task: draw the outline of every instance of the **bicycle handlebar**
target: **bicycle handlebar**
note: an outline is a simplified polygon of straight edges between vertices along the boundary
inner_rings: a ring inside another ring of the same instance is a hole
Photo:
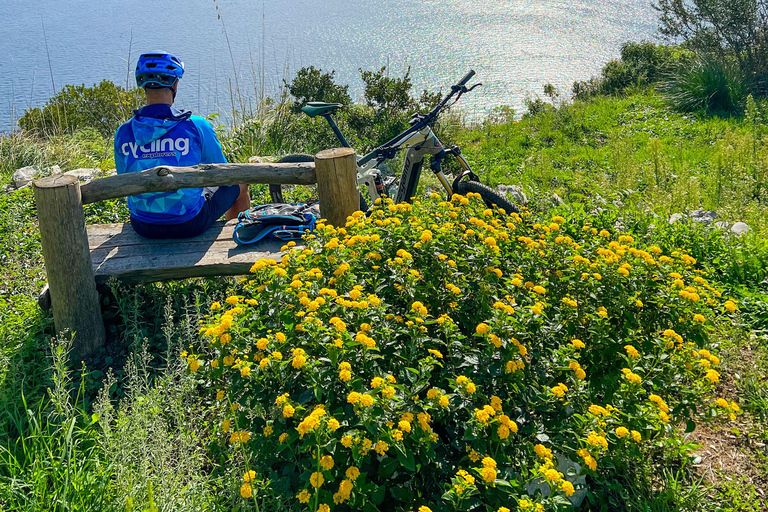
[[[475,74],[474,70],[470,70],[458,83],[457,85],[464,86]]]
[[[436,107],[408,129],[382,145],[358,161],[358,165],[363,165],[375,157],[379,151],[390,146],[395,143],[403,137],[409,134],[420,130],[434,121],[439,113],[457,92],[461,94],[468,91],[466,84],[475,74],[474,70],[470,70],[459,82],[451,87],[451,91]]]

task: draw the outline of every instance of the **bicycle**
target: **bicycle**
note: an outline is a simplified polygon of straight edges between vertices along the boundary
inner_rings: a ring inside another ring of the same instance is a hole
[[[394,203],[410,202],[415,194],[426,156],[432,157],[429,167],[445,190],[449,199],[455,194],[465,195],[469,192],[478,193],[489,207],[502,208],[506,213],[520,212],[515,204],[480,182],[457,146],[445,148],[432,129],[440,113],[456,95],[454,104],[464,95],[482,84],[478,83],[470,87],[466,85],[476,73],[471,69],[458,83],[452,86],[449,94],[427,114],[414,114],[410,121],[410,127],[392,139],[357,160],[358,184],[360,191],[360,210],[367,211],[369,203],[373,204],[384,195],[394,197]],[[331,115],[344,106],[338,103],[310,102],[300,110],[312,118],[320,116],[326,119],[335,135],[343,147],[351,147]],[[398,183],[396,176],[384,177],[379,167],[385,162],[394,159],[398,152],[406,149],[404,166]],[[442,160],[449,155],[456,156],[462,171],[450,183],[442,171]],[[272,202],[284,203],[281,185],[269,185]],[[283,157],[279,162],[312,162],[312,156],[299,154]],[[367,189],[367,197],[362,192]],[[397,187],[394,193],[395,182]]]

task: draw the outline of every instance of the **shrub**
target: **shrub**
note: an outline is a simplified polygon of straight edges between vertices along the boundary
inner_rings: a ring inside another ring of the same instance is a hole
[[[693,0],[684,2],[679,0],[660,0],[655,8],[661,13],[660,33],[676,40],[683,40],[687,46],[700,55],[712,58],[725,65],[734,59],[743,74],[754,78],[753,85],[758,86],[757,91],[764,95],[768,92],[768,11],[768,0]]]
[[[738,67],[732,63],[724,63],[711,59],[705,58],[688,68],[675,73],[662,87],[662,92],[673,107],[679,110],[690,112],[703,110],[709,113],[734,114],[742,112],[744,103],[749,90],[746,79]]]
[[[627,42],[621,46],[621,56],[619,60],[610,61],[603,67],[600,77],[594,77],[587,81],[574,82],[572,92],[575,99],[584,99],[599,94],[619,94],[634,86],[643,86],[656,84],[667,78],[669,74],[674,72],[693,58],[693,54],[689,51],[677,46],[656,44],[649,42]]]
[[[47,137],[64,133],[71,133],[84,128],[93,128],[106,138],[112,137],[121,123],[131,117],[133,111],[144,104],[144,92],[140,89],[132,89],[128,91],[108,80],[104,80],[97,85],[89,87],[82,85],[67,85],[59,92],[47,101],[44,107],[27,110],[19,120],[19,125],[23,130],[39,136]]]
[[[295,496],[292,509],[329,510],[335,504],[350,510],[500,510],[505,507],[554,511],[570,501],[576,476],[589,476],[590,504],[601,503],[600,489],[616,488],[624,478],[641,478],[650,455],[682,441],[675,426],[719,414],[733,417],[740,409],[734,402],[712,397],[719,360],[710,348],[709,333],[718,315],[736,308],[734,302],[723,302],[690,255],[637,244],[632,237],[594,228],[586,217],[533,219],[530,214],[505,217],[487,208],[476,195],[439,202],[436,198],[410,205],[386,204],[367,217],[357,212],[342,229],[325,226],[278,262],[257,261],[242,292],[212,306],[211,322],[200,329],[208,342],[193,353],[182,353],[213,406],[219,450],[226,455],[223,464],[242,463],[241,495],[248,500],[263,487],[267,496]]]
[[[290,93],[295,99],[292,108],[293,112],[300,112],[300,110],[307,102],[314,101],[348,104],[352,101],[348,91],[348,85],[341,86],[336,84],[334,80],[335,70],[329,73],[323,72],[313,66],[309,66],[299,70],[293,80],[289,83],[284,80],[284,83]]]

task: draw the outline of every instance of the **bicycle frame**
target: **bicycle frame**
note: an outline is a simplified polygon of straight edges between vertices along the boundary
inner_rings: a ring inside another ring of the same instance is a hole
[[[393,155],[387,158],[380,158],[378,154],[378,148],[367,155],[358,159],[358,187],[362,190],[364,186],[368,192],[368,199],[373,203],[381,197],[380,188],[376,186],[381,184],[380,172],[378,167],[383,161],[394,159],[394,153],[403,149],[407,150],[396,197],[394,199],[396,203],[410,201],[415,194],[425,158],[430,155],[433,159],[432,170],[450,198],[453,192],[452,185],[443,173],[439,165],[434,165],[435,161],[439,162],[446,154],[452,154],[456,156],[464,172],[472,172],[468,163],[456,148],[446,150],[429,125],[415,131],[408,130],[399,136],[394,143],[387,145],[391,148]]]
[[[451,92],[430,112],[423,116],[414,116],[411,121],[411,127],[402,133],[358,160],[358,188],[367,187],[369,199],[373,202],[380,198],[384,186],[378,166],[384,161],[393,159],[396,153],[401,150],[406,149],[405,161],[395,199],[396,203],[410,201],[415,194],[425,157],[430,156],[432,160],[430,167],[450,198],[453,193],[454,187],[461,178],[468,176],[472,179],[477,180],[466,160],[456,146],[446,149],[434,133],[431,127],[442,109],[454,95],[458,94],[456,101],[466,92],[470,91],[481,84],[467,88],[466,84],[475,73],[471,70],[455,85],[451,87]],[[448,154],[456,156],[463,171],[452,186],[441,170],[441,161]],[[350,147],[345,139],[329,112],[324,117],[343,146]]]

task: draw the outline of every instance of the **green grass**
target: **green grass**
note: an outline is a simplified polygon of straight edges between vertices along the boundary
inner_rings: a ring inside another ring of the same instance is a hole
[[[764,166],[768,153],[768,128],[763,124],[755,126],[737,118],[727,119],[676,113],[667,106],[661,96],[647,89],[621,98],[600,97],[564,106],[556,110],[545,110],[536,116],[523,119],[516,123],[489,124],[458,134],[457,141],[483,177],[494,183],[520,183],[536,197],[555,191],[568,201],[581,201],[599,196],[612,201],[617,194],[640,194],[644,208],[666,217],[672,213],[699,208],[717,210],[723,220],[745,220],[762,236],[768,228],[768,169]]]
[[[64,364],[65,343],[56,341],[50,314],[38,310],[34,300],[45,280],[32,192],[28,189],[0,196],[0,510],[235,510],[242,505],[237,496],[236,479],[217,453],[209,452],[208,410],[197,407],[196,385],[176,363],[175,354],[197,341],[196,324],[212,301],[221,299],[234,283],[228,280],[194,280],[129,288],[115,287],[103,297],[110,342],[107,347],[88,363],[86,372],[68,378],[79,363]],[[667,248],[685,248],[740,304],[743,324],[722,334],[729,372],[742,376],[734,385],[743,408],[763,431],[768,430],[768,242],[768,128],[763,121],[676,113],[652,90],[636,90],[623,97],[596,97],[513,121],[507,116],[471,127],[449,117],[438,132],[445,143],[457,143],[485,183],[523,185],[534,210],[593,211],[596,226],[622,227],[633,235]],[[742,489],[726,480],[702,483],[693,469],[666,447],[669,471],[615,490],[618,503],[636,503],[636,510],[719,510],[752,512],[761,509],[756,495]],[[111,142],[92,131],[41,139],[21,134],[0,138],[0,185],[7,183],[13,170],[24,165],[112,168]],[[229,155],[314,152],[331,143],[325,125],[280,110],[222,137]],[[713,229],[665,222],[669,214],[696,208],[715,209],[723,220],[748,222],[754,232],[739,239]],[[88,223],[116,222],[128,218],[124,199],[88,206]],[[263,510],[291,509],[289,496],[284,503],[261,504]],[[266,200],[266,187],[253,187],[255,201]],[[549,198],[557,192],[567,203],[554,209]]]

